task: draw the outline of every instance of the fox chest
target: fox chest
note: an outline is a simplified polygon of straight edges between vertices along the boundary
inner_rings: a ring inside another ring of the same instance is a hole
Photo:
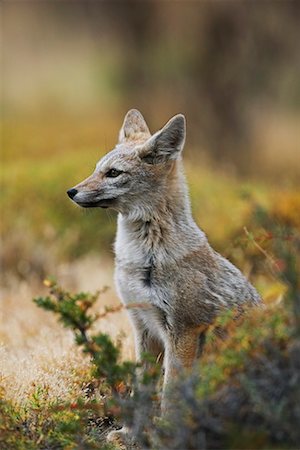
[[[159,302],[159,293],[156,286],[154,268],[150,265],[137,266],[131,265],[120,265],[116,264],[115,276],[116,286],[120,297],[125,304],[130,304],[137,303],[144,304],[142,303],[157,305]]]
[[[139,229],[139,239],[135,238],[135,235],[126,231],[122,226],[119,226],[115,246],[116,259],[115,280],[118,293],[122,300],[125,304],[136,303],[146,303],[157,307],[168,313],[168,307],[174,299],[173,285],[169,282],[172,278],[172,270],[170,270],[170,263],[166,264],[166,251],[165,247],[156,243],[149,238],[151,234],[149,230],[148,234]]]

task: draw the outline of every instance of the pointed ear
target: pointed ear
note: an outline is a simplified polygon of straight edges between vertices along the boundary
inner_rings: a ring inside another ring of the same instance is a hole
[[[130,140],[135,140],[141,137],[145,136],[146,139],[150,137],[151,135],[147,125],[142,115],[137,109],[132,109],[127,112],[122,127],[119,134],[119,142],[122,142]]]
[[[179,114],[171,118],[164,127],[150,138],[141,149],[140,156],[145,162],[152,164],[162,163],[168,160],[176,160],[179,156],[184,146],[186,133],[186,123],[184,115]]]

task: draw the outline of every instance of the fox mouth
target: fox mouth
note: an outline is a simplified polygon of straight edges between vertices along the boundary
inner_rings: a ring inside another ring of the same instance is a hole
[[[107,199],[103,199],[95,201],[85,202],[76,201],[76,203],[80,206],[84,208],[94,208],[99,207],[104,208],[108,208],[113,205],[113,204],[116,199],[117,198],[111,198]]]

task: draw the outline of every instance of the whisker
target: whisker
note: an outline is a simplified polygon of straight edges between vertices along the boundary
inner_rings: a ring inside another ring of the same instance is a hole
[[[106,211],[106,214],[111,225],[112,221],[113,223],[113,218],[111,214],[111,212],[108,208]]]

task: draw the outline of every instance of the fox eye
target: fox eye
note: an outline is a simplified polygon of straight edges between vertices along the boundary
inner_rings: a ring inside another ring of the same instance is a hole
[[[113,178],[117,177],[123,172],[116,169],[112,168],[113,169],[108,170],[105,175],[107,176],[105,177]]]

